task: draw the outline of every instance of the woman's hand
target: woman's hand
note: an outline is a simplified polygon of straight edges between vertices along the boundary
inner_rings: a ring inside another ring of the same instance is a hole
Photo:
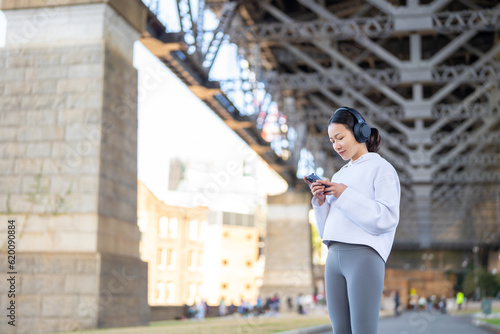
[[[340,196],[344,191],[347,187],[345,184],[332,182],[324,181],[320,181],[317,183],[319,183],[325,187],[324,190],[324,194],[327,195],[332,195],[337,198],[341,197]]]
[[[304,181],[312,187],[310,189],[313,196],[314,197],[318,200],[318,203],[321,207],[325,201],[325,195],[324,193],[325,189],[325,185],[320,183],[316,181],[316,182],[311,183],[304,177]]]

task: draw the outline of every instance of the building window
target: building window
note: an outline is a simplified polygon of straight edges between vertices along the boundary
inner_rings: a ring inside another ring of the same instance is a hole
[[[198,221],[194,220],[191,220],[189,226],[189,239],[192,240],[197,240],[198,238]]]
[[[196,284],[192,283],[188,283],[187,292],[188,292],[187,295],[188,296],[187,300],[188,304],[192,304],[195,301],[196,297]]]
[[[189,251],[188,252],[188,260],[187,258],[188,264],[188,269],[192,271],[194,271],[196,268],[196,252],[192,250],[191,250]]]
[[[197,296],[201,296],[202,294],[202,283],[198,283],[197,286]]]
[[[202,268],[202,260],[203,254],[201,251],[198,253],[197,260],[197,266],[200,271]]]
[[[172,304],[174,304],[175,300],[175,284],[172,282],[168,282],[166,286],[166,299],[167,303]]]
[[[207,231],[207,225],[208,227],[207,221],[202,221],[200,224],[199,239],[200,241],[204,241],[206,239]]]
[[[169,233],[169,237],[172,238],[177,238],[178,228],[178,219],[176,218],[170,218],[169,225],[169,229],[168,227]]]
[[[162,282],[158,281],[156,284],[156,302],[159,303],[164,303],[165,299],[165,286],[164,282]]]
[[[165,250],[166,249],[160,248],[157,251],[157,257],[156,262],[159,269],[165,269],[166,266],[167,254]]]
[[[166,217],[161,217],[159,221],[159,234],[161,238],[167,238],[168,232],[168,218]]]
[[[175,254],[176,254],[175,250],[171,249],[168,249],[166,252],[166,266],[170,269],[172,270],[175,269],[175,263],[176,265],[175,258]]]

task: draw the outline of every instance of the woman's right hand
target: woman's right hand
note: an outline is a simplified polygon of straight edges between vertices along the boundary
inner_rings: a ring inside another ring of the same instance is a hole
[[[304,181],[311,186],[310,190],[311,190],[312,195],[317,199],[320,206],[324,204],[326,198],[324,193],[325,187],[325,185],[321,183],[317,182],[310,183],[304,176]]]

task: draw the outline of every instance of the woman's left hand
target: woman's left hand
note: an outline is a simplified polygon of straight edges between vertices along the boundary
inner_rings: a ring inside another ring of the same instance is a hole
[[[344,191],[347,187],[345,184],[332,182],[324,181],[316,181],[325,185],[324,194],[327,195],[332,195],[337,198],[341,197],[340,196]]]

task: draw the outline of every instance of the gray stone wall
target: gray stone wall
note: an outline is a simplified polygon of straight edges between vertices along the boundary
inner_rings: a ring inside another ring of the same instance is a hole
[[[299,294],[313,295],[312,259],[311,228],[308,215],[311,208],[310,199],[310,194],[304,193],[287,192],[281,195],[268,197],[268,211],[266,227],[265,255],[266,259],[263,281],[263,285],[260,289],[261,297],[266,298],[278,293],[282,310],[287,310],[286,301],[288,297],[292,298],[294,305]]]
[[[8,23],[7,45],[0,49],[0,172],[0,244],[0,272],[6,273],[6,237],[8,219],[16,219],[17,275],[16,279],[17,327],[12,329],[5,321],[0,322],[0,333],[38,333],[104,327],[148,324],[149,308],[147,301],[147,264],[139,260],[139,231],[136,223],[137,201],[137,73],[132,64],[133,43],[140,34],[105,1],[92,1],[102,3],[44,8],[4,10]],[[1,305],[8,301],[3,293],[0,297]],[[6,282],[2,280],[0,289],[5,292]],[[142,8],[137,1],[137,11]],[[113,6],[121,6],[116,0]]]

